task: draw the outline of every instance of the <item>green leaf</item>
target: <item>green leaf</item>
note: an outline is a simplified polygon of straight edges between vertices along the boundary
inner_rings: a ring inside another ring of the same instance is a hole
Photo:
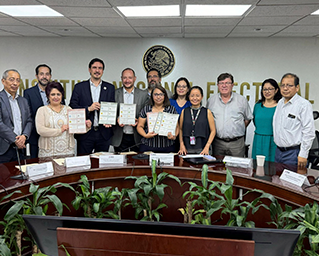
[[[227,185],[231,185],[232,186],[234,182],[234,181],[231,170],[227,169],[226,172],[226,183]]]
[[[55,195],[46,195],[45,197],[49,199],[50,201],[51,202],[52,202],[59,214],[62,215],[63,211],[63,206],[61,200]]]
[[[137,204],[137,197],[136,193],[137,193],[139,189],[137,188],[132,188],[134,189],[130,189],[126,192],[128,192],[128,195],[133,205],[133,206]]]
[[[160,199],[161,200],[163,199],[164,195],[164,190],[166,186],[167,188],[167,185],[165,184],[159,184],[161,185],[156,185],[155,190],[156,188],[156,193]]]
[[[79,209],[82,198],[83,197],[77,196],[75,198],[71,203],[75,209],[76,210],[78,210]]]
[[[20,210],[24,205],[25,201],[21,200],[22,201],[18,201],[14,202],[14,205],[10,207],[10,208],[7,212],[4,218],[5,221],[9,221],[10,220],[16,215],[17,215]]]
[[[93,209],[95,213],[98,213],[100,208],[100,203],[94,203],[93,205]]]
[[[208,167],[205,163],[202,168],[201,176],[202,186],[205,188],[207,188],[208,184]]]
[[[167,178],[168,177],[174,180],[180,184],[180,186],[182,186],[181,182],[179,178],[173,175],[169,174],[168,174]]]

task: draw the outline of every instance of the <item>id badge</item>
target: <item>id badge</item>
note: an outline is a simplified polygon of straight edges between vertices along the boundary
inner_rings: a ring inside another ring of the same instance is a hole
[[[190,145],[195,145],[196,143],[196,141],[195,136],[190,136]]]

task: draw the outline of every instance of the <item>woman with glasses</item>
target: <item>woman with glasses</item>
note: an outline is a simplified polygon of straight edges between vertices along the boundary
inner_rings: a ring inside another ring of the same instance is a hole
[[[215,136],[216,132],[214,118],[210,110],[202,106],[201,102],[203,98],[203,91],[201,87],[197,86],[193,86],[189,92],[189,97],[191,104],[191,106],[183,110],[180,117],[180,149],[178,153],[182,155],[189,153],[197,154],[208,155],[210,146]]]
[[[165,153],[174,152],[175,148],[174,143],[179,131],[178,123],[175,131],[175,136],[170,132],[165,136],[160,136],[154,132],[150,132],[148,127],[147,120],[147,113],[151,112],[154,113],[164,112],[173,114],[177,114],[175,107],[171,106],[168,97],[166,90],[160,85],[156,85],[152,91],[151,94],[149,105],[147,105],[141,110],[138,122],[137,129],[138,133],[143,137],[141,141],[140,150],[142,152],[148,151],[152,151],[156,153]]]
[[[256,155],[263,155],[266,157],[265,160],[274,162],[275,158],[275,154],[276,146],[274,142],[273,135],[273,131],[272,122],[274,113],[278,102],[282,98],[278,84],[274,79],[269,78],[265,80],[262,84],[261,91],[261,99],[255,104],[253,113],[254,117],[255,132],[254,136],[252,152],[252,158],[256,160]]]
[[[183,77],[181,77],[176,81],[174,89],[174,94],[172,99],[170,99],[170,104],[175,107],[176,111],[177,109],[178,114],[181,114],[182,110],[186,108],[191,106],[191,104],[188,98],[188,93],[191,87],[190,88],[190,84],[187,78]]]

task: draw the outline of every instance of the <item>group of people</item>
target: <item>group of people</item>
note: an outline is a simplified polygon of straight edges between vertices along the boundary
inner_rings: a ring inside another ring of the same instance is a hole
[[[217,79],[218,93],[210,97],[205,108],[202,104],[203,90],[198,86],[191,86],[187,78],[181,77],[176,81],[173,94],[161,86],[161,73],[155,69],[149,69],[146,76],[148,87],[145,91],[135,87],[136,76],[133,69],[127,68],[122,71],[121,78],[123,86],[115,90],[115,86],[102,80],[105,65],[101,59],[95,58],[89,62],[88,68],[91,78],[75,85],[68,107],[64,103],[64,90],[61,84],[51,80],[52,72],[48,65],[42,64],[36,68],[37,85],[24,91],[24,97],[18,95],[17,91],[20,84],[20,73],[13,69],[5,71],[2,78],[4,88],[0,93],[0,163],[15,161],[20,154],[22,158],[26,143],[30,143],[30,153],[32,158],[75,154],[75,144],[77,144],[77,155],[108,151],[111,144],[116,152],[132,150],[142,152],[148,151],[159,152],[177,152],[182,155],[191,153],[220,156],[227,155],[244,157],[246,128],[252,120],[256,126],[251,157],[256,158],[256,155],[265,155],[267,160],[306,167],[308,154],[315,136],[315,131],[311,104],[298,95],[299,87],[299,79],[295,74],[287,73],[282,77],[280,85],[273,79],[267,79],[262,83],[260,100],[256,103],[252,112],[246,98],[232,91],[234,84],[234,77],[228,73],[220,74]],[[136,108],[135,124],[130,125],[121,124],[119,117],[115,125],[99,124],[99,113],[102,102],[111,102],[135,104]],[[147,113],[163,112],[181,115],[174,133],[170,132],[164,137],[148,130]],[[70,134],[67,119],[67,111],[71,109],[86,109],[86,134]]]

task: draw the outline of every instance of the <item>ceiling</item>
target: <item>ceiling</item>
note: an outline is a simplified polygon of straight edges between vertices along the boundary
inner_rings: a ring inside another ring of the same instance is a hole
[[[319,15],[309,15],[319,9],[319,0],[0,0],[0,5],[35,5],[44,4],[64,15],[64,17],[52,18],[30,18],[22,17],[14,18],[0,13],[0,37],[8,36],[27,37],[113,37],[146,38],[160,37],[173,38],[218,38],[251,37],[319,37]],[[185,4],[253,4],[243,17],[217,18],[195,18],[185,17]],[[167,5],[168,4],[180,4],[181,17],[171,18],[124,18],[115,6]]]

